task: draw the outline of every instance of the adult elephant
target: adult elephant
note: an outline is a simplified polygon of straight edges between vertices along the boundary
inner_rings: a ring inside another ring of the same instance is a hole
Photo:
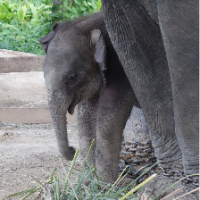
[[[195,174],[199,172],[199,154],[198,105],[199,101],[198,96],[198,82],[199,78],[198,73],[198,36],[199,38],[198,29],[198,0],[192,0],[188,1],[170,0],[165,1],[161,0],[102,0],[103,11],[107,30],[127,76],[131,85],[142,108],[149,127],[152,144],[155,150],[155,154],[160,165],[167,171],[173,169],[184,171],[184,174]]]

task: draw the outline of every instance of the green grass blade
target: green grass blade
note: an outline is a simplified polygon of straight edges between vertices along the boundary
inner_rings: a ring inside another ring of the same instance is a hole
[[[57,179],[55,176],[53,180],[54,184],[54,200],[59,200],[60,185],[60,182],[59,175]]]
[[[24,200],[25,199],[34,193],[41,188],[40,186],[36,188],[31,191],[29,191],[31,192],[19,200]]]
[[[31,178],[35,180],[37,183],[43,187],[45,187],[43,183],[42,183],[37,179],[30,174],[27,175],[31,176]]]
[[[138,185],[134,188],[121,198],[118,200],[124,200],[125,199],[132,194],[138,190],[151,180],[157,176],[157,174],[153,174],[140,184]]]
[[[36,21],[37,23],[38,21],[38,14],[35,6],[31,3],[29,3],[29,7],[30,7],[34,17]]]
[[[14,15],[14,14],[8,4],[8,2],[4,2],[1,4],[0,5],[2,9],[2,11],[6,12],[6,14],[10,15]]]
[[[120,195],[119,194],[123,193],[124,191],[128,190],[128,188],[132,187],[133,184],[145,174],[149,171],[155,166],[156,166],[158,162],[157,162],[153,164],[150,168],[143,172],[140,176],[135,179],[130,183],[126,186],[124,188],[123,186],[125,183],[124,181],[124,184],[122,184],[120,188],[123,188],[121,189],[117,192],[117,194],[114,198],[114,199],[118,198],[116,197]],[[125,175],[124,176],[125,178]]]
[[[80,170],[79,176],[79,180],[77,181],[77,185],[75,189],[76,192],[79,193],[79,191],[81,188],[82,183],[86,180],[93,171],[93,168],[90,168],[86,171],[85,172],[83,176],[80,176],[80,172],[82,175],[82,173]]]
[[[18,13],[17,14],[19,23],[22,23],[24,20],[25,14],[26,16],[26,12],[27,8],[26,10],[26,5],[23,6],[18,9]]]
[[[127,168],[127,166],[126,166],[120,175],[112,186],[105,195],[102,199],[106,199],[105,198],[110,192],[117,183],[124,173]]]
[[[46,183],[49,183],[53,180],[55,172],[57,171],[57,169],[56,167],[50,176],[49,179]]]
[[[25,0],[26,3],[28,7],[30,7],[32,13],[36,23],[38,23],[38,21],[39,15],[37,10],[32,1],[30,2],[27,0]]]
[[[105,185],[105,186],[100,192],[96,194],[94,198],[91,200],[96,200],[94,199],[101,195],[104,191],[105,190],[107,189],[109,184],[107,185]]]
[[[177,200],[192,193],[199,190],[199,186],[198,188],[196,188],[193,190],[189,192],[178,197],[175,197],[177,198],[173,200]]]
[[[155,200],[164,193],[171,188],[175,186],[173,185],[175,185],[183,180],[187,178],[188,177],[183,177],[183,178],[179,180],[173,184],[165,190],[158,195],[158,196],[153,199],[154,200]],[[187,175],[190,177],[191,176],[199,176],[199,174],[195,174],[191,175]]]
[[[43,190],[42,189],[34,200],[38,200]]]
[[[93,145],[95,141],[95,139],[93,139],[89,149],[87,153],[81,168],[81,173],[82,171],[85,166],[86,162],[91,150]],[[79,178],[78,179],[79,181]]]
[[[122,190],[127,189],[132,186],[136,181],[137,183],[137,179],[138,180],[145,174],[149,171],[155,166],[156,166],[158,162],[157,162],[153,164],[150,168],[145,171],[138,177],[132,181],[132,182],[122,189]],[[123,185],[122,184],[122,186],[123,186]]]
[[[76,199],[78,200],[78,196],[77,195],[71,182],[70,179],[68,181],[72,191]],[[72,193],[69,198],[70,199],[74,199],[72,197]],[[62,200],[62,199],[61,198],[61,200]]]
[[[62,200],[64,196],[66,188],[67,188],[68,182],[71,174],[74,166],[75,164],[75,162],[77,158],[78,154],[80,151],[81,150],[76,150],[76,152],[74,158],[72,162],[72,165],[66,179],[63,190],[62,194],[60,199]]]
[[[28,190],[23,191],[13,194],[10,195],[5,197],[5,198],[9,198],[8,199],[12,197],[25,194],[30,192],[36,189],[37,188],[33,188]]]

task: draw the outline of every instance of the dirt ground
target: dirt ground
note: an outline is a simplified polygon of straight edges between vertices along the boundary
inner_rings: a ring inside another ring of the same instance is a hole
[[[28,175],[30,174],[37,179],[44,182],[47,178],[53,171],[56,167],[60,167],[61,165],[59,160],[60,156],[58,152],[56,140],[53,129],[52,125],[30,124],[0,124],[0,199],[2,199],[6,196],[18,192],[23,191],[33,186],[37,182]],[[76,148],[78,148],[78,142],[77,127],[76,123],[68,123],[68,135],[70,144]],[[66,161],[62,159],[63,164],[67,168],[71,165],[71,161]],[[20,199],[20,196],[11,199]]]

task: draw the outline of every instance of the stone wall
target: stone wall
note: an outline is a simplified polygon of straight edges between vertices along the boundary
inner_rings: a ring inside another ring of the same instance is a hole
[[[142,110],[136,107],[133,107],[131,114],[127,122],[126,126],[124,130],[124,141],[129,142],[127,141],[145,142],[149,141],[150,140],[148,127],[144,116]]]
[[[47,103],[46,92],[43,75],[42,68],[43,68],[44,56],[37,56],[32,54],[2,49],[0,49],[0,123],[51,123],[51,118]],[[76,111],[73,115],[67,115],[68,122],[72,122],[76,121]]]

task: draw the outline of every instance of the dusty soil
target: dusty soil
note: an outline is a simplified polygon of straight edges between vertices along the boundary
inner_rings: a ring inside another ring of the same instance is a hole
[[[60,167],[61,165],[59,160],[60,156],[57,149],[57,146],[52,125],[26,124],[0,124],[0,199],[2,199],[6,196],[33,187],[33,185],[37,185],[35,180],[28,175],[30,174],[37,179],[44,182],[47,178],[53,171],[56,167]],[[76,123],[68,123],[68,133],[70,144],[76,148],[78,148],[78,142],[77,127]],[[67,168],[69,168],[72,162],[61,159],[63,164]],[[11,199],[20,199],[20,196]]]
[[[38,187],[38,183],[30,176],[32,176],[41,182],[46,180],[56,167],[60,167],[64,165],[65,169],[69,169],[71,165],[71,161],[67,161],[60,156],[58,152],[56,140],[53,129],[52,125],[48,124],[5,124],[0,123],[0,200],[9,195],[18,192],[23,191],[37,185]],[[74,123],[68,123],[68,134],[70,145],[78,149],[78,141],[77,126],[76,122]],[[157,178],[160,178],[149,185],[154,187],[159,188],[161,184],[163,186],[162,191],[168,187],[166,183],[169,182],[168,185],[172,184],[172,179],[164,177]],[[193,196],[188,196],[183,200],[190,199],[194,200],[198,199],[198,192]],[[194,187],[187,187],[184,193],[186,193],[194,189]],[[9,199],[15,200],[19,200],[22,196],[18,196]],[[152,199],[147,196],[143,194],[141,199]],[[80,170],[80,165],[77,161],[75,168]],[[180,185],[176,186],[179,188],[186,185]],[[29,199],[34,199],[32,195]]]

